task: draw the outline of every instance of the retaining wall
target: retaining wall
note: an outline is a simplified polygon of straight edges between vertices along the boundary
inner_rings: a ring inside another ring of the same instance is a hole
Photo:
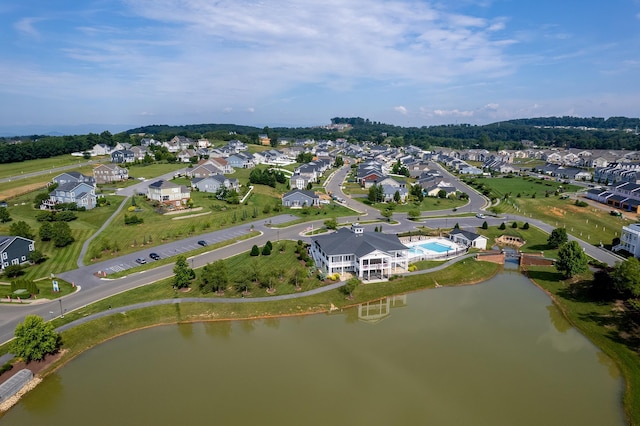
[[[10,398],[17,393],[33,378],[33,374],[30,370],[26,369],[22,369],[15,374],[11,377],[5,382],[0,385],[0,404]]]

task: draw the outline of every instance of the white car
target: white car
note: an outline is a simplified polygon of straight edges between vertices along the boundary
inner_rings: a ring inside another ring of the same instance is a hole
[[[477,218],[484,219],[486,216],[484,214],[478,213],[476,215]]]

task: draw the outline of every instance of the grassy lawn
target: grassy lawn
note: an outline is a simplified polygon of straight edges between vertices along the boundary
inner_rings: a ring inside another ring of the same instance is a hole
[[[514,214],[536,218],[554,227],[564,227],[568,233],[585,241],[598,246],[601,241],[605,247],[610,247],[613,238],[621,236],[621,227],[629,223],[628,219],[610,216],[608,211],[589,206],[581,207],[575,205],[575,200],[563,199],[555,195],[545,197],[545,191],[558,189],[562,185],[566,191],[574,191],[578,188],[573,185],[563,185],[554,181],[544,181],[533,178],[526,180],[522,178],[476,178],[476,181],[482,182],[485,188],[489,188],[493,194],[497,194],[501,199],[500,204],[492,209],[495,213]],[[506,199],[502,198],[508,193],[512,195]],[[535,191],[536,197],[531,198]],[[522,197],[516,197],[519,192]]]
[[[418,271],[419,270],[424,270],[432,268],[440,265],[445,262],[443,261],[439,261],[424,260],[420,261],[414,262],[412,264],[416,266]]]
[[[9,204],[14,203],[13,198],[37,190],[44,188],[51,182],[54,177],[62,173],[63,172],[56,172],[22,179],[12,180],[8,182],[3,182],[0,188],[0,200],[7,200]],[[85,166],[67,170],[68,171],[77,171],[86,175],[93,175],[93,166]],[[8,166],[15,163],[11,163],[6,166]],[[33,162],[37,160],[29,160]]]
[[[513,221],[507,223],[507,229],[501,230],[496,226],[491,226],[486,230],[479,228],[475,229],[478,233],[488,238],[488,248],[496,244],[495,239],[503,235],[514,236],[522,238],[527,243],[518,249],[525,253],[538,253],[543,252],[544,257],[557,258],[558,249],[550,249],[547,245],[547,240],[549,235],[545,232],[533,226],[528,229],[522,229],[524,222],[518,222],[518,229],[511,228]]]
[[[580,330],[605,353],[614,360],[624,375],[626,388],[624,403],[630,424],[640,424],[640,370],[640,355],[638,351],[638,337],[628,333],[628,321],[613,301],[607,301],[595,300],[590,291],[592,275],[586,274],[570,281],[563,280],[561,275],[551,267],[528,267],[528,276],[537,284],[550,293],[552,297],[569,321]]]
[[[547,180],[530,177],[522,177],[507,175],[499,178],[487,177],[477,177],[465,179],[467,182],[481,193],[486,189],[490,192],[486,195],[490,198],[503,198],[510,193],[509,198],[516,198],[519,193],[521,198],[530,198],[534,196],[537,198],[544,198],[546,192],[550,192],[554,193],[558,190],[565,192],[575,192],[582,188],[569,184],[564,184],[551,180]]]
[[[58,278],[54,279],[58,281],[59,290],[58,292],[54,292],[51,278],[34,281],[39,290],[39,294],[35,297],[38,299],[47,299],[51,300],[56,299],[74,292],[76,291],[72,284]],[[0,303],[4,303],[7,299],[7,296],[11,295],[10,284],[9,282],[0,282]],[[18,277],[19,279],[23,277]]]
[[[19,175],[48,170],[59,167],[67,166],[82,163],[89,161],[81,157],[76,157],[69,155],[60,155],[55,157],[23,161],[21,162],[3,164],[0,170],[0,178],[6,178]],[[102,157],[94,157],[90,160],[95,161]]]
[[[8,223],[0,224],[0,235],[10,235],[10,227],[13,222],[24,221],[30,226],[35,236],[35,248],[47,256],[47,260],[39,264],[31,266],[25,269],[25,277],[31,279],[37,279],[48,276],[52,273],[59,273],[70,269],[74,269],[84,241],[94,233],[115,210],[122,201],[122,197],[112,196],[106,197],[110,205],[83,212],[76,212],[78,218],[68,223],[75,241],[71,244],[62,248],[55,248],[53,241],[41,241],[38,236],[38,232],[41,225],[34,217],[41,211],[33,207],[33,199],[37,193],[32,193],[15,198],[8,208],[13,221]]]

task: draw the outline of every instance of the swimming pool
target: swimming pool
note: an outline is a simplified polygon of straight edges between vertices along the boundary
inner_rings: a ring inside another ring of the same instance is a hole
[[[440,243],[436,241],[430,241],[425,243],[417,245],[417,247],[420,247],[424,249],[439,253],[445,253],[452,250],[456,250],[450,246]]]

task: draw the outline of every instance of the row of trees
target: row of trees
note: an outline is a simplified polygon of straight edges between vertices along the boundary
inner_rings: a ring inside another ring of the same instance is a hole
[[[249,182],[252,184],[258,184],[267,185],[275,188],[277,182],[283,184],[287,182],[287,179],[283,172],[277,170],[254,168],[251,172],[249,176]]]

